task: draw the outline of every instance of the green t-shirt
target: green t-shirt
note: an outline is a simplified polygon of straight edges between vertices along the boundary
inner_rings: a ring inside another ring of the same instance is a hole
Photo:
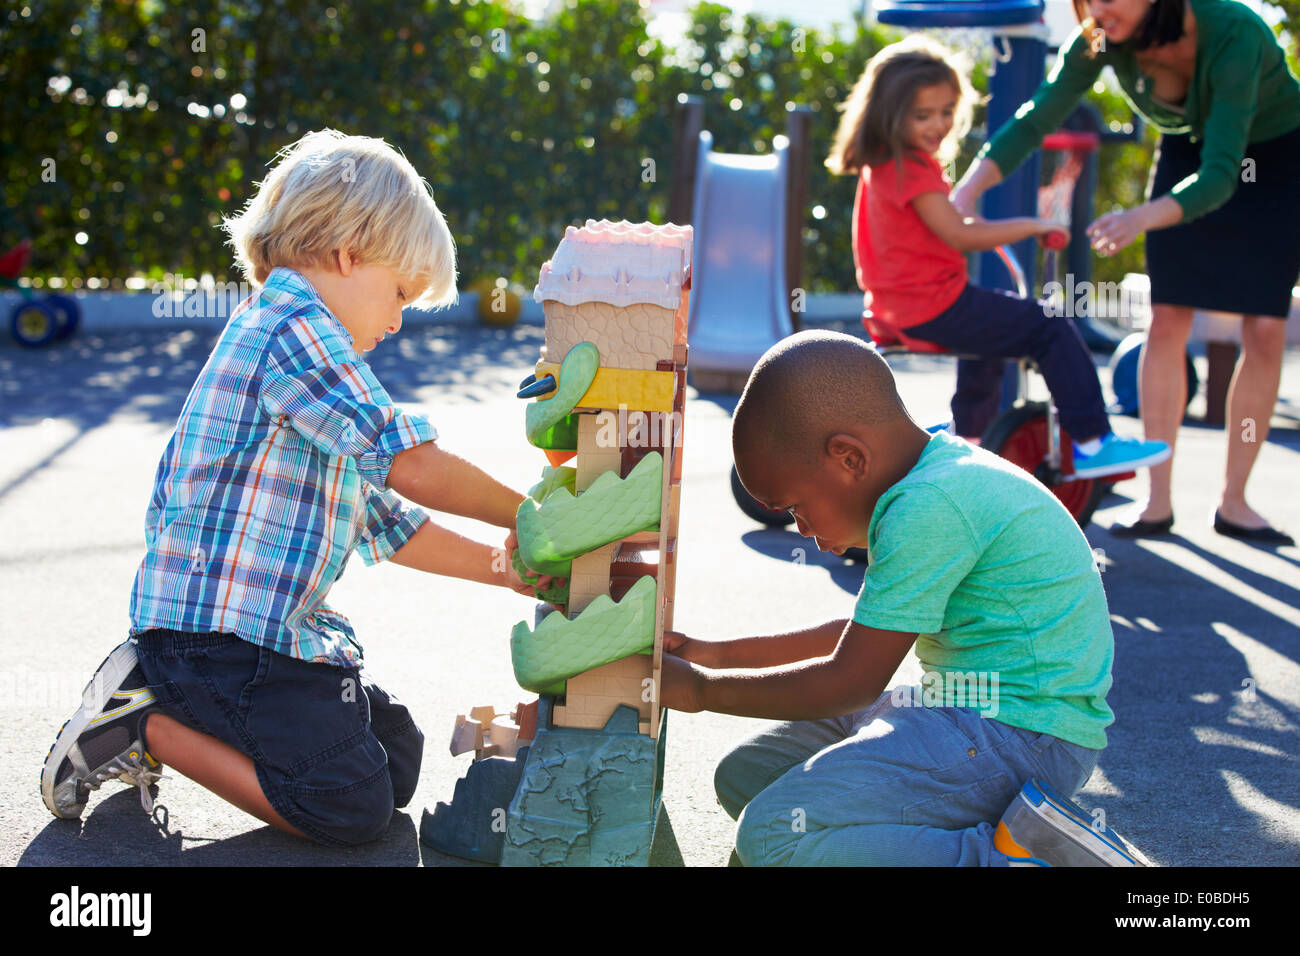
[[[1194,74],[1180,112],[1153,98],[1153,82],[1141,74],[1134,51],[1126,45],[1111,45],[1089,57],[1090,43],[1077,28],[1061,48],[1057,64],[1031,101],[1021,106],[1013,119],[1004,125],[978,155],[992,160],[1005,177],[1011,174],[1050,132],[1054,132],[1107,66],[1111,66],[1129,105],[1164,133],[1191,133],[1194,139],[1203,139],[1200,169],[1174,186],[1169,194],[1183,208],[1183,222],[1192,221],[1228,201],[1242,178],[1242,162],[1247,144],[1273,139],[1300,127],[1300,82],[1289,70],[1282,48],[1269,27],[1253,10],[1236,0],[1190,0],[1197,23],[1197,44]]]
[[[1106,746],[1105,728],[1115,720],[1105,698],[1112,681],[1113,635],[1101,578],[1088,542],[1066,508],[1031,476],[1007,461],[944,433],[929,440],[915,467],[880,497],[868,526],[870,561],[852,619],[859,624],[885,630],[919,633],[915,649],[925,671],[921,693],[910,700],[920,706],[972,706],[984,716],[1098,750]]]

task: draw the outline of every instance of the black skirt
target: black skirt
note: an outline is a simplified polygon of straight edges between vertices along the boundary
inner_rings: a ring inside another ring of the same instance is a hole
[[[1233,313],[1285,318],[1290,312],[1293,288],[1300,276],[1300,132],[1299,128],[1276,138],[1247,146],[1246,157],[1255,162],[1243,165],[1246,177],[1224,205],[1189,223],[1147,232],[1145,244],[1152,302]],[[1159,198],[1200,167],[1201,142],[1194,143],[1185,135],[1162,135],[1147,197]]]

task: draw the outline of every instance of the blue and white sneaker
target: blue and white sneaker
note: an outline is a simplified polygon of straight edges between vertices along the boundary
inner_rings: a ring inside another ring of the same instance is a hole
[[[1076,480],[1097,478],[1124,473],[1162,463],[1170,457],[1171,449],[1166,443],[1158,441],[1146,441],[1123,437],[1112,432],[1100,440],[1100,448],[1092,454],[1084,453],[1078,444],[1074,444],[1074,471],[1071,477]]]
[[[1114,831],[1089,815],[1081,808],[1040,781],[1032,780],[1025,784],[994,830],[994,847],[1010,859],[1012,865],[1063,866],[1100,866],[1133,867],[1145,865]]]
[[[40,779],[43,802],[58,819],[77,819],[83,814],[90,791],[115,778],[140,789],[142,808],[151,813],[153,803],[147,789],[161,778],[162,765],[144,750],[141,727],[144,716],[158,710],[140,669],[134,643],[127,641],[115,649],[103,662],[83,692],[82,706],[61,728],[45,762]]]

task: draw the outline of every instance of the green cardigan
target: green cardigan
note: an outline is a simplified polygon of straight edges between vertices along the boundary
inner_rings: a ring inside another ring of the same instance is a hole
[[[1289,70],[1283,52],[1270,28],[1253,10],[1236,0],[1190,0],[1198,25],[1195,71],[1181,114],[1151,100],[1152,80],[1140,74],[1134,52],[1123,45],[1111,46],[1089,58],[1089,44],[1078,28],[1063,46],[1054,69],[1032,99],[984,147],[978,156],[992,160],[1005,177],[1023,162],[1048,133],[1054,132],[1107,65],[1112,67],[1130,106],[1164,133],[1191,133],[1193,141],[1204,139],[1200,170],[1175,185],[1169,194],[1182,206],[1184,222],[1196,219],[1226,202],[1237,188],[1246,145],[1272,139],[1300,127],[1300,82]]]

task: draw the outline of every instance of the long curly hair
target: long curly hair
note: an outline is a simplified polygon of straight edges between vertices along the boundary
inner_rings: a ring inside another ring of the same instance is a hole
[[[883,49],[869,61],[850,94],[839,107],[842,113],[834,141],[825,165],[834,174],[856,174],[865,166],[875,166],[894,159],[900,163],[907,149],[904,137],[908,112],[920,88],[942,84],[951,85],[958,98],[953,128],[939,150],[941,161],[948,162],[955,158],[961,142],[970,128],[972,107],[977,97],[967,78],[968,70],[958,55],[922,35],[915,35]]]

